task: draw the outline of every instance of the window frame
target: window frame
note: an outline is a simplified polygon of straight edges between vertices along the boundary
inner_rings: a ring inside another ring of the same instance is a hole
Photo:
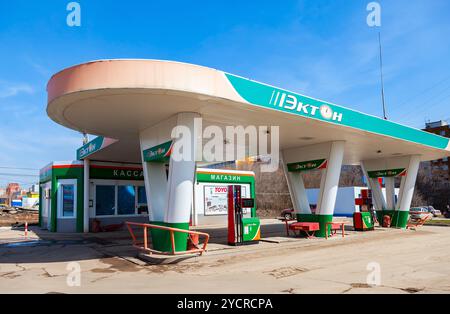
[[[77,218],[77,203],[78,180],[76,179],[60,179],[57,183],[57,218],[59,219],[63,219],[72,220]],[[63,213],[63,199],[62,186],[67,186],[69,185],[73,185],[74,189],[73,194],[74,192],[74,202],[73,206],[74,208],[73,212],[73,216],[64,216]]]
[[[146,192],[145,185],[140,186],[136,186],[136,193],[137,201],[136,201],[138,206],[143,205],[147,205],[148,207],[148,202]],[[146,203],[140,203],[139,200],[139,188],[142,187],[144,190],[144,194],[147,201]]]
[[[40,195],[39,204],[39,205],[41,209],[41,214],[43,218],[48,218],[50,210],[49,206],[46,206],[52,203],[47,200],[49,199],[47,196],[47,190],[49,191],[48,194],[50,195],[51,186],[51,182],[47,182],[40,185],[42,193],[42,195]]]
[[[123,183],[125,184],[120,184],[116,185],[116,216],[119,217],[123,217],[138,216],[138,208],[137,200],[138,202],[137,195],[137,186],[133,184],[127,184]],[[118,205],[119,201],[119,187],[133,187],[134,191],[134,214],[128,214],[120,215],[119,213],[119,209]]]
[[[117,187],[115,184],[111,183],[108,183],[102,182],[100,183],[95,183],[94,186],[94,198],[93,209],[94,213],[93,218],[107,218],[116,217],[116,215],[97,215],[97,210],[96,206],[97,202],[97,186],[110,186],[114,187],[114,213],[117,213]]]
[[[97,179],[90,182],[93,186],[93,197],[92,218],[96,218],[100,219],[105,218],[142,217],[146,217],[150,214],[138,214],[139,205],[148,205],[148,199],[146,204],[138,204],[138,187],[142,186],[145,188],[144,182],[137,181],[121,180],[109,180]],[[114,215],[97,215],[96,209],[97,197],[97,192],[96,190],[97,186],[113,186],[114,188],[115,201],[114,202]],[[134,214],[122,215],[118,214],[118,186],[133,186],[135,193],[135,207]]]

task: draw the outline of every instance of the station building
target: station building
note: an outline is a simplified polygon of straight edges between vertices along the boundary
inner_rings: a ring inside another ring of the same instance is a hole
[[[87,174],[88,189],[84,189],[84,161],[71,161],[69,162],[54,162],[43,168],[40,172],[41,199],[40,204],[40,226],[51,231],[71,233],[84,231],[85,223],[91,232],[94,219],[104,226],[121,224],[126,221],[149,223],[149,212],[142,165],[107,162],[90,162]],[[194,191],[194,198],[189,225],[227,225],[227,189],[230,184],[242,186],[243,197],[255,198],[255,176],[253,172],[215,169],[203,169],[199,168],[196,172]],[[256,217],[256,207],[245,212],[245,217]],[[89,203],[87,216],[84,211],[85,192]]]

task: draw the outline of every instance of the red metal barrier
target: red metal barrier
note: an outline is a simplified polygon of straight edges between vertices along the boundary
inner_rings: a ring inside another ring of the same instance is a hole
[[[210,238],[209,234],[200,232],[167,227],[149,224],[138,223],[130,222],[125,222],[132,238],[133,246],[140,250],[146,251],[151,254],[153,253],[165,255],[179,255],[197,253],[201,255],[206,251],[206,248]],[[172,251],[170,252],[164,252],[155,250],[150,248],[148,244],[148,229],[154,229],[165,230],[170,232],[171,245]],[[174,236],[175,232],[183,233],[187,233],[191,237],[192,235],[201,236],[205,237],[202,248],[197,248],[190,250],[177,252],[175,246],[175,238]],[[138,242],[135,234],[132,227],[143,227],[143,242]]]

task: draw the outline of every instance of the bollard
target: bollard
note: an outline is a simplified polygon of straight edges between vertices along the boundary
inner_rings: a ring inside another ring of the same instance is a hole
[[[25,238],[29,237],[28,236],[28,222],[25,222]]]

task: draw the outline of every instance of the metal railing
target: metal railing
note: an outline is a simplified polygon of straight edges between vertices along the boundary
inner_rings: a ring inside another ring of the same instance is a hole
[[[423,217],[413,218],[410,217],[407,223],[406,229],[415,229],[415,228],[423,226],[427,221],[432,219],[432,214],[425,214]],[[412,213],[421,214],[421,212],[410,212]]]
[[[153,253],[165,255],[182,255],[186,254],[199,253],[200,257],[205,251],[210,238],[209,234],[201,232],[180,229],[156,225],[139,223],[129,222],[125,222],[132,238],[133,246],[140,250],[148,252],[151,254]],[[148,229],[155,229],[169,231],[170,233],[171,248],[171,252],[165,252],[156,250],[149,247],[148,234]],[[184,251],[176,251],[175,238],[175,233],[186,233],[192,239],[191,235],[198,235],[200,240],[201,236],[206,237],[201,248],[197,247],[195,249]],[[141,242],[138,241],[132,227],[143,227],[143,241]]]

